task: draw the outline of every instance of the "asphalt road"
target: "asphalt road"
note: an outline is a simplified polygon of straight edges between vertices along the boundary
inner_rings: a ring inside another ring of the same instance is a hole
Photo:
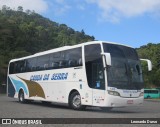
[[[0,118],[160,118],[160,101],[144,101],[144,105],[136,107],[135,107],[115,108],[110,111],[104,111],[97,107],[89,107],[84,111],[76,111],[71,109],[66,106],[58,105],[54,104],[46,105],[39,102],[34,102],[27,104],[23,104],[19,103],[17,99],[6,97],[6,95],[2,94],[0,94]],[[156,126],[158,125],[144,125],[145,127]],[[90,126],[88,127],[98,126],[96,125],[86,125],[87,127]],[[109,125],[113,127],[114,126],[121,126],[119,125]],[[62,125],[65,126],[71,126],[69,125]],[[61,125],[55,125],[59,127]],[[105,125],[100,125],[103,126],[107,126]]]

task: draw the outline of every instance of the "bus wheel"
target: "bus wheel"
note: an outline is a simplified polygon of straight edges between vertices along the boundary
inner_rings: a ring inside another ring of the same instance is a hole
[[[19,102],[21,103],[25,103],[24,92],[21,90],[19,93]]]
[[[76,110],[80,110],[85,109],[86,106],[81,105],[81,97],[79,93],[77,92],[73,92],[75,93],[72,93],[69,100],[69,104],[72,109]]]

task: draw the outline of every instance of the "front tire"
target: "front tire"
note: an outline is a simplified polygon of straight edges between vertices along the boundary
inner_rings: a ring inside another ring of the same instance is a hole
[[[69,99],[69,105],[72,109],[76,110],[80,110],[85,109],[86,106],[82,105],[81,104],[81,98],[80,94],[76,91],[77,92],[72,93]]]
[[[19,102],[21,103],[25,103],[24,92],[21,90],[19,93]]]

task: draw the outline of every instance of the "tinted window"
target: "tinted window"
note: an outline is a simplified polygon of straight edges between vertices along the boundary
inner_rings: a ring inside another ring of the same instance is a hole
[[[49,67],[52,69],[63,68],[74,67],[78,66],[82,66],[82,48],[74,48],[76,49],[72,49],[59,52],[51,54],[50,57],[50,63]]]
[[[82,66],[82,48],[74,48],[76,49],[72,49],[63,51],[50,54],[45,55],[32,58],[31,58],[24,60],[14,62],[10,63],[9,72],[10,74],[19,73],[27,72],[38,71],[52,69],[64,68],[73,67]]]
[[[13,74],[14,72],[14,62],[12,62],[11,64],[10,62],[9,70],[9,74]]]
[[[101,49],[99,44],[95,44],[93,45],[89,45],[85,46],[85,58],[86,62],[91,61],[93,61],[99,59],[101,57],[100,52],[101,54]]]
[[[158,90],[144,90],[144,93],[157,94],[158,94]]]
[[[19,61],[19,63],[18,63],[20,68],[18,69],[20,69],[19,72],[22,73],[26,71],[26,67],[25,60],[21,60],[23,61]]]
[[[100,44],[92,44],[94,45],[89,45],[85,46],[85,58],[86,72],[87,76],[88,84],[90,88],[99,89],[105,89],[104,71],[103,66],[102,58],[101,53],[101,49]]]
[[[51,69],[55,69],[59,68],[59,62],[61,59],[61,52],[58,52],[50,54],[50,61],[49,68]]]
[[[118,45],[108,44],[104,44],[104,52],[109,52],[111,55],[111,57],[117,57],[120,58],[118,57],[123,58],[125,57],[123,51]]]
[[[36,68],[37,71],[44,70],[50,69],[49,68],[49,55],[45,55],[37,57],[37,61]]]
[[[15,61],[14,68],[14,73],[19,73],[20,71],[20,65],[18,61],[16,63]]]
[[[107,69],[108,82],[108,86],[113,87],[115,87],[119,89],[142,89],[143,87],[143,81],[141,68],[139,60],[136,52],[135,49],[128,47],[120,45],[113,44],[109,44],[105,43],[103,44],[104,50],[104,52],[110,53],[111,55],[111,61],[112,65]]]
[[[26,70],[27,72],[36,71],[36,62],[37,58],[36,57],[34,58],[30,58],[26,60]]]
[[[11,74],[17,73],[21,73],[25,72],[25,60],[20,60],[22,61],[18,61],[10,63],[9,72]]]
[[[67,67],[71,67],[82,66],[82,52],[81,48],[75,48],[77,49],[68,50],[64,52],[65,60],[67,63]]]
[[[104,52],[108,52],[111,53],[112,58],[113,57],[119,57],[121,58],[124,57],[122,58],[126,57],[127,59],[131,59],[138,60],[138,56],[135,50],[135,49],[132,48],[119,45],[109,44],[103,44],[104,46]]]
[[[138,60],[138,56],[136,50],[132,48],[128,47],[120,47],[124,52],[125,55],[127,59],[129,59]]]

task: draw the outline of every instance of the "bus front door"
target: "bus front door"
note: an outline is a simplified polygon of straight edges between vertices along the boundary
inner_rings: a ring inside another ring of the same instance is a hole
[[[105,93],[105,85],[104,72],[102,64],[98,63],[93,63],[92,66],[92,83],[93,87],[92,92],[92,104],[95,106],[100,106],[104,105]]]
[[[105,85],[104,72],[103,61],[101,53],[102,52],[100,44],[91,44],[93,45],[89,45],[85,46],[85,61],[86,73],[87,77],[88,85],[91,89],[89,91],[91,90],[92,92],[92,105],[95,106],[101,106],[103,102],[104,104],[105,89]]]

